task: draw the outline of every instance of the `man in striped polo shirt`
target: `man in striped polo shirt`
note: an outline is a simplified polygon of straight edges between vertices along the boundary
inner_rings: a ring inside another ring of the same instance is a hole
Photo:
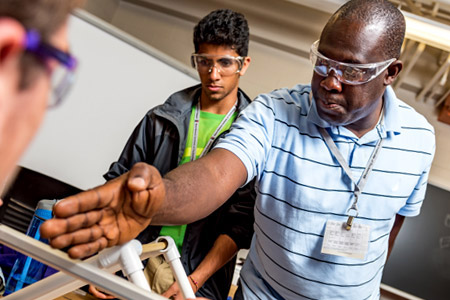
[[[282,89],[258,96],[240,115],[227,136],[206,156],[193,163],[186,164],[167,174],[163,180],[149,165],[138,165],[119,181],[128,183],[127,191],[141,196],[140,201],[133,202],[133,212],[115,211],[117,215],[146,215],[154,223],[187,223],[208,214],[221,204],[240,186],[256,178],[255,230],[249,256],[241,272],[241,285],[235,299],[378,299],[383,268],[405,217],[418,216],[424,198],[428,176],[435,150],[434,130],[426,120],[411,107],[398,99],[390,86],[402,68],[402,62],[398,60],[405,30],[405,21],[399,10],[386,0],[354,0],[346,3],[332,16],[321,33],[320,39],[312,45],[310,54],[314,70],[311,85],[298,85],[291,89]],[[77,199],[68,199],[55,209],[56,216],[73,216],[67,220],[49,221],[43,234],[53,237],[60,236],[51,243],[59,247],[66,247],[74,236],[85,243],[71,248],[79,257],[90,253],[88,246],[97,249],[113,244],[111,231],[105,232],[106,223],[116,229],[120,222],[109,222],[99,214],[84,214],[93,225],[94,233],[83,237],[83,230],[51,229],[50,226],[75,220],[92,207],[79,209],[78,202],[88,204],[93,194],[83,194]],[[120,188],[118,184],[99,187],[96,191],[102,206],[109,207],[108,196],[121,203],[121,198],[111,196]],[[132,228],[137,232],[143,229],[136,225]]]

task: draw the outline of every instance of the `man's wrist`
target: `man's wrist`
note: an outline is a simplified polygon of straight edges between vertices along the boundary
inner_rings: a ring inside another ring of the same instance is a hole
[[[195,285],[196,289],[194,292],[197,292],[199,289],[198,281],[195,280],[193,276],[192,278],[192,275],[190,275],[188,276],[192,283]]]

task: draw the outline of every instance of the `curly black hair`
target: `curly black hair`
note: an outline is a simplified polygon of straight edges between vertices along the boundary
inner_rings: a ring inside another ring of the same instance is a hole
[[[193,40],[196,52],[198,52],[199,46],[200,44],[205,43],[224,46],[228,46],[235,50],[240,56],[247,56],[248,52],[249,34],[249,29],[247,21],[242,13],[235,12],[229,9],[220,9],[213,11],[206,16],[195,26]]]

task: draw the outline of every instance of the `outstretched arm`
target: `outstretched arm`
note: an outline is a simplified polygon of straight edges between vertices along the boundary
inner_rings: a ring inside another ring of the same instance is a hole
[[[164,178],[164,183],[166,190],[166,199],[151,221],[152,225],[165,225],[169,224],[173,225],[188,224],[198,220],[207,216],[223,204],[238,188],[244,184],[247,176],[247,172],[241,160],[235,155],[227,150],[218,148],[213,150],[203,157],[193,162],[182,165],[168,173]]]
[[[221,149],[215,149],[201,159],[184,165],[167,174],[167,178],[162,180],[159,173],[155,168],[144,163],[139,163],[134,166],[131,171],[119,177],[91,190],[69,197],[58,203],[54,208],[54,218],[45,222],[41,227],[41,236],[50,239],[50,245],[59,249],[71,246],[68,252],[72,258],[81,258],[95,253],[105,248],[124,243],[134,238],[153,221],[154,224],[187,224],[204,217],[216,209],[229,198],[236,189],[245,182],[246,170],[241,161],[231,152]]]

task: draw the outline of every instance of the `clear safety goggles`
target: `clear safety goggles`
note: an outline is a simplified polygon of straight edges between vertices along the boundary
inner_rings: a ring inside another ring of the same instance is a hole
[[[312,44],[310,51],[310,59],[317,74],[324,77],[328,76],[333,69],[334,73],[334,76],[342,83],[350,85],[358,85],[366,83],[372,80],[378,76],[391,65],[390,64],[396,60],[395,58],[380,62],[374,63],[362,64],[344,63],[330,59],[318,52],[319,39]]]
[[[211,70],[215,67],[218,72],[223,76],[228,76],[240,72],[242,68],[245,57],[240,56],[236,57],[229,55],[220,55],[200,54],[195,53],[191,55],[191,63],[192,67],[197,69],[200,74],[208,74],[213,71]]]
[[[74,80],[74,77],[77,66],[77,59],[69,53],[56,48],[49,44],[42,41],[39,33],[35,30],[27,30],[24,46],[25,50],[34,54],[44,61],[52,59],[58,62],[57,66],[51,70],[51,81],[52,93],[48,100],[48,107],[54,107],[61,103],[63,99],[67,94]]]

